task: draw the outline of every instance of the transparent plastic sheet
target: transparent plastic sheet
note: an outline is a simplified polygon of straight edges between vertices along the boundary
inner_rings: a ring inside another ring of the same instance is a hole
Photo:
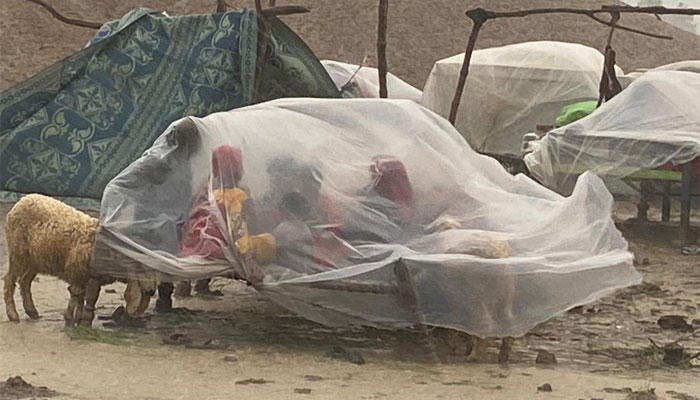
[[[582,176],[572,196],[564,198],[523,176],[512,177],[495,160],[476,154],[447,121],[410,100],[350,99],[287,99],[176,122],[156,143],[153,148],[110,183],[105,191],[92,265],[96,272],[114,276],[149,277],[164,280],[193,279],[232,272],[253,282],[257,290],[279,304],[307,318],[328,325],[363,325],[393,329],[420,323],[453,328],[481,336],[517,336],[568,309],[593,300],[616,289],[641,282],[625,242],[610,218],[612,199],[600,180],[590,173]],[[158,182],[145,182],[148,176],[163,176]]]
[[[588,116],[573,123],[550,132],[539,141],[531,144],[534,151],[524,157],[528,168],[539,181],[561,193],[571,192],[578,174],[587,169],[604,177],[613,191],[629,188],[637,190],[620,180],[643,169],[656,168],[672,169],[697,157],[700,149],[700,74],[680,71],[650,71],[643,74],[622,92]]]
[[[343,91],[345,97],[360,98],[379,98],[378,70],[375,68],[355,65],[331,60],[322,60],[321,63],[329,74],[339,90]],[[405,82],[391,73],[387,73],[387,88],[388,98],[395,99],[406,99],[420,102],[422,94],[420,90]]]
[[[604,58],[598,50],[583,45],[560,42],[543,41],[523,43],[474,51],[466,84],[456,121],[456,127],[476,151],[497,154],[520,154],[523,134],[535,132],[537,125],[551,126],[562,107],[580,101],[597,99]],[[422,105],[447,118],[449,113],[464,56],[460,54],[439,61],[434,65],[423,90]],[[617,76],[624,81],[623,72],[618,67]]]

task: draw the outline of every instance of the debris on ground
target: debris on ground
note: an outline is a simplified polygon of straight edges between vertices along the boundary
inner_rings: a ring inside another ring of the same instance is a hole
[[[552,353],[546,350],[540,350],[538,351],[536,359],[536,364],[547,365],[555,364],[557,363],[556,356]]]
[[[324,379],[323,377],[315,375],[304,375],[304,379],[308,381],[313,382],[320,381]]]
[[[311,394],[312,390],[313,389],[307,388],[295,388],[294,391],[295,394]]]
[[[177,333],[175,333],[166,338],[162,339],[164,344],[177,345],[187,345],[192,343],[193,339],[183,334]]]
[[[691,324],[688,324],[685,317],[678,315],[664,315],[658,319],[657,323],[661,329],[668,330],[675,330],[681,332],[692,332],[695,330]]]
[[[222,360],[226,362],[237,362],[238,360],[238,358],[236,356],[232,355],[225,355]]]
[[[217,339],[207,339],[204,343],[200,344],[190,343],[186,344],[185,347],[190,349],[207,350],[225,350],[229,348],[229,345]]]
[[[0,399],[7,400],[23,399],[32,398],[47,398],[56,397],[62,394],[43,386],[35,386],[26,382],[20,375],[8,378],[5,382],[0,382]]]
[[[624,400],[659,400],[659,397],[655,393],[655,388],[650,388],[644,390],[636,391],[629,394]]]
[[[274,382],[263,379],[250,378],[250,379],[241,380],[235,382],[236,385],[240,385],[259,384],[265,384]]]
[[[365,364],[365,360],[359,352],[346,349],[340,346],[335,346],[328,352],[328,356],[334,359],[336,359],[350,362],[354,364],[359,365]]]
[[[695,396],[689,395],[685,393],[669,390],[670,391],[666,391],[666,394],[670,395],[672,399],[679,400],[700,400],[699,398]]]
[[[457,381],[453,381],[443,382],[443,385],[450,386],[461,386],[472,385],[473,383],[472,381],[468,380],[461,380]]]
[[[633,392],[632,388],[627,387],[621,388],[613,388],[607,387],[603,389],[604,392],[609,393],[628,393],[628,394]]]
[[[552,388],[550,384],[548,383],[546,383],[538,387],[537,388],[537,392],[552,392]]]

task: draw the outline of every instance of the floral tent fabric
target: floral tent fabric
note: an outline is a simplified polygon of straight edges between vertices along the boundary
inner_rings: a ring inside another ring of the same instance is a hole
[[[257,18],[253,11],[181,16],[172,17],[145,9],[135,9],[121,19],[105,24],[84,48],[12,88],[0,93],[0,200],[14,201],[20,193],[38,192],[67,199],[88,208],[97,204],[107,183],[152,145],[158,134],[174,121],[188,115],[201,116],[250,104],[252,100],[257,52]],[[321,97],[338,97],[338,92],[329,76],[308,47],[281,20],[270,18],[272,36],[268,43],[259,100],[298,96]]]

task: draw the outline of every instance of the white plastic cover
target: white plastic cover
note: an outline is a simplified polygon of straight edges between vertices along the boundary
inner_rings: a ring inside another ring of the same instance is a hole
[[[105,191],[92,265],[95,271],[115,276],[149,276],[164,280],[193,279],[233,271],[252,282],[259,291],[281,305],[309,319],[328,325],[358,324],[384,328],[400,328],[420,323],[457,329],[481,336],[516,336],[570,308],[591,301],[614,290],[640,282],[625,241],[610,219],[612,199],[600,180],[592,174],[582,176],[572,196],[564,198],[523,176],[512,177],[495,160],[475,153],[447,121],[412,101],[369,99],[286,99],[176,122],[144,156],[111,182]],[[171,144],[174,130],[193,121],[199,133],[196,144],[189,139],[187,150]],[[240,216],[247,225],[247,234],[243,231]],[[157,183],[148,177],[163,176]]]
[[[331,60],[322,60],[321,62],[339,90],[342,90],[346,97],[361,98],[379,98],[378,70],[375,68],[355,65]],[[391,73],[387,73],[387,94],[389,99],[406,99],[420,102],[422,94],[420,90],[403,81]]]
[[[700,73],[700,60],[684,60],[686,61],[681,61],[657,67],[650,71],[683,71]]]
[[[643,74],[622,92],[588,116],[573,123],[550,132],[539,141],[531,144],[535,151],[524,158],[529,170],[538,180],[562,193],[570,191],[578,173],[588,170],[604,176],[611,184],[644,168],[670,168],[695,159],[700,153],[700,74],[680,71],[650,71]]]
[[[456,127],[475,150],[495,154],[520,154],[523,134],[536,131],[537,125],[552,126],[562,107],[578,101],[597,99],[604,60],[603,55],[597,50],[583,45],[561,42],[542,41],[523,43],[474,51],[464,92],[456,120]],[[445,117],[449,114],[464,56],[460,54],[439,61],[434,65],[424,88],[421,104]],[[622,78],[622,70],[617,67],[617,76]]]

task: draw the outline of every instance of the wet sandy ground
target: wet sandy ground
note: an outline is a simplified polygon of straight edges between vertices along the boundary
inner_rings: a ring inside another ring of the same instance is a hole
[[[654,389],[659,398],[688,400],[700,397],[700,367],[700,360],[679,368],[663,363],[664,351],[655,349],[650,340],[661,346],[677,341],[688,355],[700,352],[700,335],[659,328],[657,321],[662,315],[681,315],[689,322],[695,320],[696,333],[700,324],[700,257],[682,256],[669,238],[644,237],[628,231],[645,284],[621,291],[581,310],[571,311],[533,330],[529,335],[517,341],[511,363],[505,368],[494,363],[476,364],[461,362],[435,364],[428,361],[419,335],[408,332],[386,332],[368,329],[330,329],[291,315],[244,285],[227,280],[216,280],[213,285],[222,289],[226,296],[214,300],[197,298],[176,300],[176,307],[185,307],[180,312],[164,315],[150,311],[140,327],[111,329],[106,319],[122,302],[123,285],[117,284],[104,288],[99,304],[96,331],[64,331],[61,313],[68,299],[66,284],[52,277],[40,276],[33,286],[34,297],[43,319],[34,322],[24,318],[20,324],[8,323],[3,304],[0,308],[0,379],[20,375],[30,384],[45,386],[63,394],[64,399],[148,399],[301,398],[373,399],[378,398],[451,398],[497,399],[519,398],[626,399],[631,391]],[[360,365],[330,357],[328,352],[338,346],[365,362]],[[535,365],[535,357],[542,348],[554,354],[559,362],[552,366]],[[0,237],[0,274],[6,269],[5,237]],[[546,382],[552,387],[552,393],[537,391]]]

